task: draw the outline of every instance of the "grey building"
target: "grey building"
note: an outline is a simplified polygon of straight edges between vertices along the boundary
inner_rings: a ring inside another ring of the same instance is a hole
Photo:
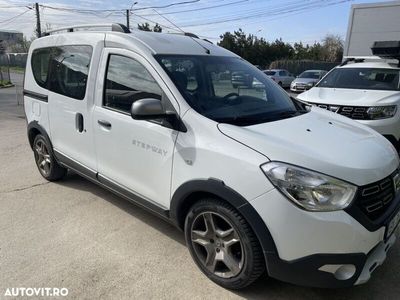
[[[10,44],[12,44],[20,42],[23,40],[23,33],[17,31],[11,30],[0,30],[0,42],[2,39],[5,43]]]

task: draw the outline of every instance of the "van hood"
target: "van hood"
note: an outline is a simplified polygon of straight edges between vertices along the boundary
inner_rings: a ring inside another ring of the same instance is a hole
[[[222,133],[264,155],[271,161],[280,161],[314,170],[352,183],[360,186],[375,182],[391,174],[399,166],[399,158],[393,146],[381,135],[367,127],[349,119],[321,109],[313,107],[311,111],[302,115],[278,121],[243,127],[227,124],[218,124],[218,128]]]
[[[337,105],[371,106],[382,105],[391,105],[400,102],[400,91],[390,91],[372,90],[350,89],[322,88],[318,87],[313,87],[313,88],[297,96],[297,98],[304,101],[313,103]]]

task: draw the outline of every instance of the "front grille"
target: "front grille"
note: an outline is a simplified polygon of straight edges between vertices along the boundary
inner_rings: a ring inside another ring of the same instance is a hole
[[[380,218],[386,211],[390,206],[395,197],[395,192],[393,180],[394,174],[378,182],[361,187],[358,193],[358,195],[355,203],[359,208],[370,220],[374,221]]]
[[[311,104],[319,107],[339,114],[356,120],[371,120],[370,116],[371,115],[367,114],[368,107],[356,106],[347,106],[331,105],[325,104],[309,103]]]

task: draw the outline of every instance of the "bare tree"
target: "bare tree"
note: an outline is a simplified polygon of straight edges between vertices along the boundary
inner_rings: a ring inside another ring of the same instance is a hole
[[[334,62],[341,61],[343,54],[343,48],[344,42],[341,36],[337,35],[329,34],[325,36],[325,37],[322,41],[324,59],[325,61]]]

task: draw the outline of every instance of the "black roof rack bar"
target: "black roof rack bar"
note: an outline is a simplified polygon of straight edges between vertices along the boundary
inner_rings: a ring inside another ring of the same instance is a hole
[[[363,58],[347,58],[347,59],[343,61],[340,65],[341,66],[347,65],[349,62],[360,63],[365,61],[365,59]]]
[[[103,28],[107,28],[107,27],[111,29],[111,31],[126,33],[131,33],[131,32],[128,27],[122,24],[116,23],[107,23],[103,24],[86,24],[71,26],[58,28],[56,29],[50,30],[44,33],[45,37],[46,36],[59,32],[63,31],[72,32],[76,31],[76,29],[84,29]]]

